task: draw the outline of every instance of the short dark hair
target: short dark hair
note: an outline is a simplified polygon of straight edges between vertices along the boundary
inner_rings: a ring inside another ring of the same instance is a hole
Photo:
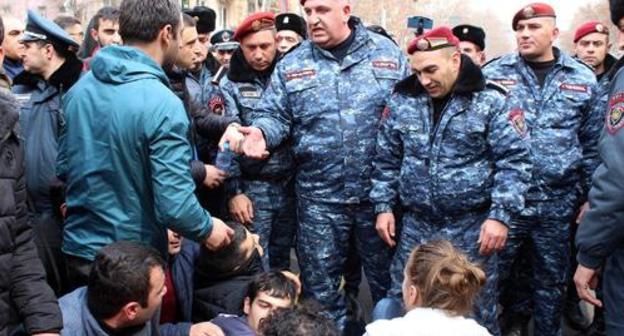
[[[2,18],[0,15],[0,46],[2,45],[4,38],[4,27]]]
[[[92,17],[93,24],[92,29],[99,30],[100,20],[106,21],[119,22],[120,13],[120,9],[113,7],[107,6],[102,8]]]
[[[241,250],[241,244],[247,239],[247,230],[243,224],[233,221],[229,221],[225,223],[235,232],[232,238],[230,244],[216,251],[209,250],[203,246],[200,250],[200,255],[196,264],[196,269],[198,273],[208,272],[212,273],[215,272],[219,274],[226,274],[234,271],[244,264],[247,260],[246,251]]]
[[[272,297],[284,299],[290,299],[293,303],[296,298],[296,287],[292,280],[291,280],[282,273],[278,271],[259,273],[249,284],[246,297],[250,298],[250,302],[253,302],[259,293],[263,292]]]
[[[179,3],[173,0],[124,0],[120,8],[121,12],[119,20],[119,32],[125,43],[130,44],[136,42],[141,42],[148,43],[154,41],[157,37],[160,30],[167,25],[171,25],[174,32],[177,32],[180,24],[180,17],[181,13]],[[177,35],[173,34],[175,39]]]
[[[66,29],[77,24],[81,24],[81,21],[76,18],[72,16],[64,15],[60,15],[55,18],[53,21],[63,29]]]
[[[110,318],[119,312],[122,307],[130,302],[138,302],[142,307],[146,307],[148,303],[148,297],[151,290],[150,275],[153,268],[157,267],[164,270],[166,266],[165,261],[154,248],[133,242],[121,241],[106,246],[99,251],[94,260],[89,277],[87,289],[87,305],[92,315],[99,320]]]
[[[183,26],[184,28],[191,27],[196,27],[197,23],[195,19],[189,15],[185,13],[182,14],[183,20]]]
[[[264,336],[314,336],[318,335],[331,336],[339,336],[338,331],[333,321],[321,314],[321,310],[318,305],[312,302],[308,302],[291,308],[282,309],[278,309],[261,322],[260,328]]]

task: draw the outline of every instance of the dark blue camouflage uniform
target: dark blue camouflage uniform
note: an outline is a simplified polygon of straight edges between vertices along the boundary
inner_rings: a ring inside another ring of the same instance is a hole
[[[243,193],[252,201],[254,213],[252,230],[260,236],[260,243],[264,250],[263,261],[265,268],[278,269],[288,269],[290,264],[290,250],[293,244],[296,227],[296,222],[293,175],[294,165],[293,155],[287,142],[273,151],[268,159],[260,161],[238,156],[234,163],[236,167],[226,182],[226,196],[228,200],[237,195]],[[237,49],[232,57],[230,70],[227,76],[220,83],[221,90],[225,97],[228,114],[236,115],[240,119],[243,126],[250,125],[252,111],[258,103],[268,83],[270,74],[275,64],[262,73],[253,70],[245,60],[240,49]]]
[[[368,196],[371,188],[370,177],[376,137],[383,108],[394,84],[407,75],[407,61],[399,48],[386,37],[367,31],[358,19],[352,17],[349,23],[356,35],[341,63],[329,51],[324,50],[307,40],[278,62],[270,83],[253,114],[253,125],[263,130],[269,150],[273,150],[285,141],[290,139],[296,163],[295,182],[298,222],[297,251],[302,271],[303,295],[314,298],[325,306],[340,328],[345,329],[346,310],[344,297],[338,291],[351,236],[353,232],[371,290],[373,300],[377,301],[384,296],[389,285],[388,267],[391,251],[379,237],[374,227],[374,212]]]
[[[387,106],[388,119],[383,123],[377,142],[377,153],[375,157],[371,199],[375,204],[376,213],[388,212],[399,203],[404,210],[401,235],[391,268],[392,284],[390,297],[400,297],[405,262],[413,248],[432,239],[447,239],[464,252],[475,262],[481,263],[489,279],[475,307],[476,318],[494,334],[499,334],[496,318],[497,278],[497,256],[480,256],[478,243],[481,226],[486,219],[494,219],[508,225],[512,217],[522,209],[530,177],[531,164],[529,152],[522,137],[526,135],[522,127],[515,129],[513,122],[521,120],[511,101],[506,101],[503,88],[491,83],[487,84],[480,70],[466,56],[462,56],[462,64],[458,80],[437,125],[432,122],[433,102],[414,75],[399,83]]]
[[[525,113],[527,126],[530,133],[529,143],[534,164],[532,181],[526,199],[526,207],[512,223],[506,248],[501,255],[500,270],[502,286],[514,286],[514,280],[508,277],[519,248],[528,243],[534,258],[532,265],[533,273],[532,282],[533,292],[532,296],[536,335],[561,335],[560,320],[562,312],[564,294],[569,265],[569,247],[570,223],[576,211],[585,198],[591,181],[591,176],[598,163],[596,146],[602,125],[601,103],[597,94],[597,85],[594,73],[587,67],[555,48],[556,63],[545,79],[544,86],[540,87],[534,73],[524,60],[517,54],[506,55],[484,67],[485,76],[509,88],[510,96],[522,102],[522,109]]]

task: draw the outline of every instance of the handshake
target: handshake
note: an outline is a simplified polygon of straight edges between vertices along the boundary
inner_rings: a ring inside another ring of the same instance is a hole
[[[221,138],[219,142],[219,150],[223,152],[225,143],[229,143],[229,148],[237,154],[244,155],[250,158],[257,159],[264,159],[269,156],[266,141],[262,132],[258,127],[244,127],[236,123],[234,123],[229,125]]]

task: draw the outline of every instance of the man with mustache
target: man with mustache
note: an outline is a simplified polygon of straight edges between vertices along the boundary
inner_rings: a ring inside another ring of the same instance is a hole
[[[524,209],[518,217],[512,219],[507,246],[501,255],[500,270],[502,287],[514,285],[515,281],[507,276],[521,246],[528,246],[532,256],[533,282],[532,300],[535,325],[535,335],[561,335],[560,323],[569,264],[569,246],[570,224],[579,208],[585,202],[591,181],[591,176],[599,161],[596,148],[602,124],[603,113],[600,109],[595,76],[590,68],[562,52],[552,45],[559,35],[554,8],[546,4],[534,3],[523,8],[515,14],[512,24],[518,45],[518,52],[504,56],[492,62],[483,69],[487,77],[507,87],[512,97],[522,102],[521,108],[524,112],[529,144],[534,165],[533,174]]]
[[[227,141],[234,150],[251,157],[262,158],[285,142],[290,141],[297,165],[294,171],[298,222],[297,251],[302,270],[303,294],[320,302],[343,331],[346,324],[347,314],[344,296],[339,291],[351,235],[361,257],[374,302],[385,296],[390,281],[388,268],[391,252],[376,233],[374,222],[375,210],[369,198],[375,141],[385,102],[397,82],[408,75],[406,58],[395,44],[384,36],[368,31],[358,18],[351,16],[351,6],[348,0],[302,0],[310,38],[282,58],[273,72],[270,83],[252,113],[250,127],[240,127],[237,133],[228,131],[221,140],[221,144]]]
[[[292,181],[292,172],[294,165],[291,149],[285,143],[265,161],[259,161],[247,158],[241,158],[234,163],[239,167],[226,181],[226,193],[229,210],[233,218],[241,223],[252,224],[252,230],[260,236],[260,242],[265,252],[263,258],[264,268],[279,269],[287,269],[290,264],[290,250],[296,229],[295,218],[294,189]],[[277,52],[275,14],[268,12],[261,12],[247,17],[236,30],[233,37],[241,45],[234,51],[231,61],[231,66],[221,85],[230,109],[227,113],[238,116],[244,126],[250,125],[252,112],[268,85],[277,60]]]
[[[500,334],[497,322],[497,252],[504,248],[511,219],[522,209],[531,171],[530,156],[523,139],[526,135],[522,112],[515,101],[506,101],[507,89],[497,84],[486,81],[478,65],[460,51],[460,40],[446,27],[439,27],[413,39],[408,46],[413,75],[398,83],[385,111],[386,116],[377,139],[377,153],[375,157],[371,197],[377,211],[377,230],[384,241],[391,246],[396,246],[395,217],[389,210],[400,204],[403,210],[402,229],[394,259],[391,266],[392,286],[388,297],[400,299],[405,264],[413,247],[435,239],[449,240],[475,261],[482,265],[488,277],[488,281],[476,303],[475,314],[476,320],[496,336]]]

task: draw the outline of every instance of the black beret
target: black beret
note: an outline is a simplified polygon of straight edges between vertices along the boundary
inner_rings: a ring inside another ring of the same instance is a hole
[[[197,6],[190,10],[188,9],[183,12],[192,17],[196,20],[197,30],[199,34],[206,34],[211,32],[215,30],[216,24],[216,15],[215,11],[207,7],[203,6]]]
[[[306,31],[306,23],[304,19],[300,16],[296,14],[290,13],[283,13],[276,16],[275,23],[277,31],[286,30],[290,30],[295,32],[303,38],[305,39],[307,34]]]
[[[465,24],[463,25],[458,25],[452,29],[453,35],[455,35],[460,41],[464,41],[471,42],[478,46],[481,50],[485,50],[485,33],[482,28],[470,25]]]
[[[613,23],[613,24],[617,26],[621,18],[624,17],[624,0],[610,0],[610,7],[611,19]]]

